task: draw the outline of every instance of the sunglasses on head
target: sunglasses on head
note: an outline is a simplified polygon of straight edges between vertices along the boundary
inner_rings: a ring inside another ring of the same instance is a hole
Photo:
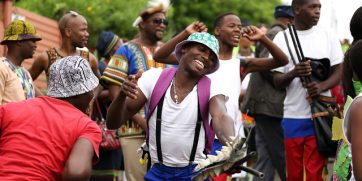
[[[80,15],[76,12],[71,10],[67,13],[73,16],[77,16]]]
[[[155,19],[151,21],[153,22],[153,23],[157,25],[161,25],[161,23],[165,25],[166,27],[168,25],[168,21],[165,19]]]

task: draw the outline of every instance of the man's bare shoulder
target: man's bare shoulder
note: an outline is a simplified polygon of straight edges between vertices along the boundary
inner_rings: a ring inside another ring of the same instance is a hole
[[[43,67],[46,67],[47,63],[48,65],[49,58],[48,53],[49,52],[45,51],[43,52],[34,59],[34,64],[37,63],[43,65]]]

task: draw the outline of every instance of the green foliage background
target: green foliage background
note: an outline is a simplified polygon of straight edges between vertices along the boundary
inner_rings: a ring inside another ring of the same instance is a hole
[[[15,6],[23,8],[55,20],[57,20],[65,13],[71,10],[75,11],[83,15],[88,21],[90,36],[89,46],[94,47],[99,34],[103,30],[108,30],[128,39],[131,39],[139,31],[131,25],[141,11],[147,6],[147,0],[15,0]],[[199,20],[205,23],[211,32],[213,20],[218,14],[225,12],[233,12],[239,15],[240,19],[250,21],[253,25],[266,24],[271,24],[274,18],[273,15],[275,6],[281,4],[281,0],[171,0],[172,7],[168,13],[168,17],[170,21],[167,35],[164,40],[168,39],[174,34],[182,29],[195,20]]]

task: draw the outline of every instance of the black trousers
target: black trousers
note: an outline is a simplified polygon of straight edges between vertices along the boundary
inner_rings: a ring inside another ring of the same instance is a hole
[[[255,123],[255,134],[256,149],[258,158],[255,167],[255,169],[260,171],[264,173],[263,181],[274,181],[275,169],[280,177],[282,181],[286,181],[286,173],[285,154],[284,141],[283,130],[281,126],[281,122],[282,118],[278,118],[262,115],[254,115]],[[259,178],[254,177],[254,181],[259,181]]]

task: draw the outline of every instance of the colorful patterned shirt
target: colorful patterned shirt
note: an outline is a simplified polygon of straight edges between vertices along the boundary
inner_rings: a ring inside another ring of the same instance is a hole
[[[15,102],[27,99],[34,98],[35,96],[35,92],[33,84],[33,81],[28,71],[24,68],[20,66],[16,66],[9,61],[8,59],[4,58],[3,57],[1,61],[0,72],[0,77],[1,79],[0,84],[1,85],[0,105],[5,104],[11,102]]]
[[[140,44],[140,43],[133,40],[126,43],[118,49],[112,57],[105,70],[101,79],[109,83],[121,86],[122,84],[127,78],[130,75],[136,74],[139,70],[145,71],[153,67],[160,67],[165,68],[165,64],[157,63],[153,60],[153,55],[159,47],[153,48],[149,48]],[[144,132],[140,126],[132,121],[130,119],[127,123],[122,125],[120,129],[119,128],[121,137],[128,136],[142,135]],[[142,108],[139,113],[141,116],[145,117],[146,109]]]

